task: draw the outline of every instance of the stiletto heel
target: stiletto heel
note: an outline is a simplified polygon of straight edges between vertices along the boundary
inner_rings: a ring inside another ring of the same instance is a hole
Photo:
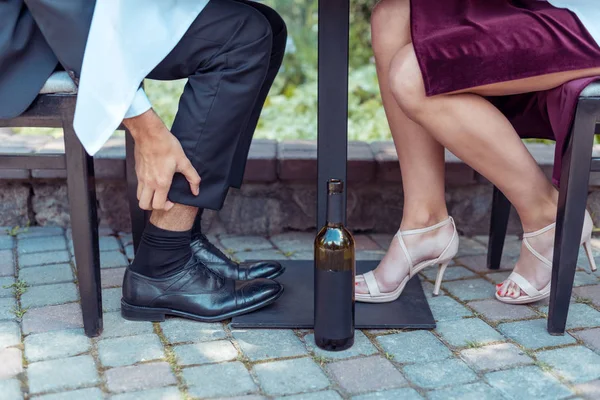
[[[447,261],[447,262],[440,264],[440,268],[439,268],[434,287],[433,294],[434,296],[438,296],[443,278],[444,272],[445,274],[446,269],[450,262],[451,261]]]
[[[357,302],[380,303],[395,301],[400,296],[409,280],[426,267],[440,265],[433,294],[438,295],[440,288],[442,279],[447,266],[458,252],[459,238],[453,218],[449,217],[448,219],[430,227],[405,231],[399,231],[395,237],[399,242],[401,248],[405,256],[409,263],[409,272],[400,283],[396,289],[390,292],[382,293],[372,270],[362,275],[358,275],[357,278],[364,280],[369,292],[368,294],[356,293],[355,298]],[[427,233],[443,227],[451,223],[453,230],[452,237],[437,258],[426,260],[414,265],[404,241],[403,237]]]
[[[591,271],[592,272],[596,272],[597,268],[594,257],[592,252],[591,239],[589,239],[583,243],[584,248],[588,259]]]

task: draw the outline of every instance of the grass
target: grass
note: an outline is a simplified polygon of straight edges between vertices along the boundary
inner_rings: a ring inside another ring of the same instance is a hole
[[[9,229],[6,229],[6,233],[10,236],[12,237],[16,237],[19,233],[23,233],[27,232],[29,227],[29,223],[24,227],[22,227],[18,225],[13,227]]]
[[[23,319],[21,318],[25,315],[29,308],[22,308],[19,306],[15,307],[13,307],[12,312],[18,319]]]
[[[575,302],[578,303],[582,304],[591,305],[593,304],[593,300],[589,298],[580,297],[576,297]]]
[[[474,349],[482,347],[483,345],[482,343],[474,341],[467,341],[466,343],[466,347],[472,349]]]
[[[8,289],[12,289],[13,295],[17,298],[15,299],[20,300],[21,296],[25,293],[27,292],[27,290],[28,286],[26,282],[22,280],[17,280],[16,282],[9,285],[4,285],[3,288]]]

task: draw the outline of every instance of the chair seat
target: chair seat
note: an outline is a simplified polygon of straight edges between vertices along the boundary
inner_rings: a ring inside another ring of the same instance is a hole
[[[40,94],[77,94],[77,87],[66,71],[59,71],[53,73],[48,79],[40,91]]]
[[[593,97],[600,97],[600,81],[598,81],[592,83],[585,88],[582,92],[580,96],[581,97],[588,97],[586,98]]]

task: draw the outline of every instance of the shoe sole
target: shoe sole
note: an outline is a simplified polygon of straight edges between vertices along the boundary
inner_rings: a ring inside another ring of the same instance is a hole
[[[121,314],[124,319],[134,321],[140,321],[161,322],[165,321],[167,315],[185,318],[201,322],[218,322],[260,309],[273,303],[283,294],[284,289],[281,287],[280,291],[271,297],[251,306],[215,316],[204,316],[176,310],[167,308],[159,308],[136,306],[129,304],[121,298]]]

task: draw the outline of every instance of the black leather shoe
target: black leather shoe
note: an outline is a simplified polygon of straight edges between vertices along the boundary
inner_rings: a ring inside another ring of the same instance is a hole
[[[241,281],[221,277],[212,272],[198,260],[193,257],[184,269],[169,277],[158,279],[146,277],[128,269],[125,273],[123,285],[123,296],[121,302],[121,315],[128,320],[161,322],[165,320],[165,315],[170,315],[187,318],[203,322],[216,322],[256,310],[272,303],[278,299],[283,292],[283,287],[275,281],[264,279],[259,279],[248,281]]]
[[[230,259],[208,240],[205,235],[200,235],[197,239],[193,240],[191,245],[192,251],[198,259],[214,272],[223,277],[239,280],[248,280],[260,278],[274,279],[282,274],[285,269],[281,264],[275,261],[263,261],[251,263],[247,262],[238,263]]]

